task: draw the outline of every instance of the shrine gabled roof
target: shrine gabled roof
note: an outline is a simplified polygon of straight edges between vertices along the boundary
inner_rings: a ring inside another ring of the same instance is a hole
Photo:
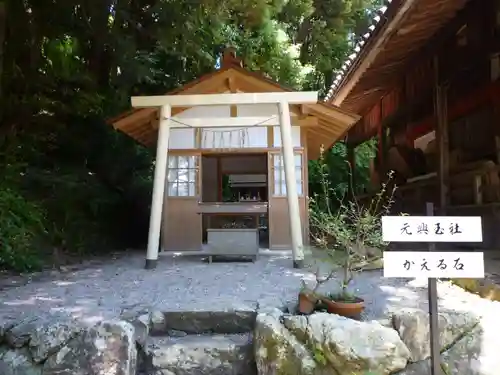
[[[244,92],[248,93],[271,92],[287,92],[294,91],[260,74],[235,65],[226,67],[205,75],[166,94],[167,95],[210,94],[229,92]],[[341,109],[334,105],[321,101],[312,104],[294,105],[291,110],[303,116],[309,116],[317,118],[317,126],[308,128],[307,141],[310,159],[318,158],[320,146],[329,147],[337,141],[343,138],[349,129],[359,120],[359,116]],[[158,121],[159,110],[151,108],[137,108],[107,120],[114,128],[125,133],[147,147],[151,147],[156,144],[157,136],[157,128],[154,123]],[[172,115],[174,116],[190,108],[173,108]]]

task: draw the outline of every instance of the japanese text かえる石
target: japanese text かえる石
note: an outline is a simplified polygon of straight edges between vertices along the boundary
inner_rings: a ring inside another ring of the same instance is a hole
[[[431,271],[432,265],[429,265],[427,260],[424,257],[418,264],[420,271]],[[464,269],[464,265],[459,258],[453,260],[452,265],[453,268],[460,271]],[[448,268],[448,264],[445,261],[445,259],[440,259],[434,267],[441,269],[439,270],[444,270]],[[417,265],[415,261],[405,260],[403,266],[408,272],[413,266]]]

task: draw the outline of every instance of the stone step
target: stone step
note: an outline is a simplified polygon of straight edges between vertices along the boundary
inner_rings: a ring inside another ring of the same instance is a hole
[[[209,310],[189,311],[168,311],[163,313],[165,321],[164,326],[165,333],[170,330],[181,331],[190,334],[207,334],[211,333],[220,334],[238,334],[253,331],[255,323],[256,315],[255,310],[246,310],[216,311],[213,307]],[[152,332],[154,336],[156,332]]]
[[[251,333],[239,334],[188,335],[183,337],[149,337],[143,350],[144,364],[144,375],[257,375],[253,353],[252,338]]]

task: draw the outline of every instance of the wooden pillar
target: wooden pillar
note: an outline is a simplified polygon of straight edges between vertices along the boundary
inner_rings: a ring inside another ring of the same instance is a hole
[[[441,81],[439,71],[439,61],[437,56],[434,60],[435,86],[434,91],[434,110],[436,125],[436,140],[438,152],[438,187],[439,195],[438,204],[441,215],[445,215],[448,203],[449,191],[449,156],[450,152],[449,147],[448,124],[447,101],[447,87]]]
[[[294,268],[302,268],[304,265],[304,256],[301,220],[298,195],[297,190],[297,180],[295,170],[295,160],[293,147],[292,132],[289,105],[287,101],[283,101],[278,104],[282,147],[288,207],[288,212],[291,238],[292,244],[293,264]]]
[[[355,197],[355,189],[356,185],[355,176],[356,165],[355,156],[355,147],[351,144],[347,143],[346,145],[347,153],[347,161],[349,165],[348,187],[347,198],[350,199],[354,199]]]
[[[380,100],[379,107],[379,117],[380,121],[378,127],[378,157],[379,163],[377,167],[378,168],[379,176],[381,183],[386,182],[388,170],[387,165],[387,157],[388,153],[387,146],[388,142],[387,141],[387,130],[384,124],[383,109],[382,100]]]
[[[170,131],[169,126],[171,114],[171,105],[162,105],[160,113],[158,136],[153,185],[152,201],[150,217],[146,262],[145,269],[151,269],[155,268],[157,263],[160,243],[160,234],[162,222],[162,212],[164,204],[164,194],[167,174],[168,158],[169,135]]]

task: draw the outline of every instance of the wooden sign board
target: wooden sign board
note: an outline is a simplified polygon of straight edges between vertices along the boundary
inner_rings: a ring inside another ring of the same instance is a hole
[[[386,216],[382,218],[382,233],[383,241],[390,242],[451,242],[455,243],[466,242],[482,242],[482,230],[481,217],[467,216]]]
[[[383,255],[383,271],[384,277],[418,278],[423,277],[428,279],[429,314],[430,320],[431,375],[442,375],[440,356],[437,285],[437,278],[484,278],[484,257],[482,252],[435,252],[435,242],[447,243],[476,242],[482,242],[482,230],[481,217],[441,216],[434,216],[434,204],[430,202],[426,204],[426,216],[388,216],[382,217],[382,237],[384,242],[399,242],[428,243],[428,251],[385,251]]]
[[[386,251],[383,255],[383,262],[384,266],[383,273],[383,277],[394,278],[484,278],[484,257],[482,252],[440,252],[418,251]]]

